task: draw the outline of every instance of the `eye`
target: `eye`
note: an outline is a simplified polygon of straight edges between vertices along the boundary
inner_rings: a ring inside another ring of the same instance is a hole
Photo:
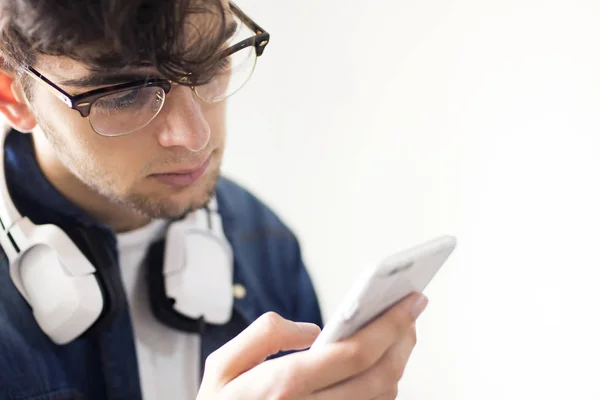
[[[100,107],[107,110],[120,110],[128,108],[137,104],[139,104],[141,89],[133,89],[123,92],[121,92],[106,96],[100,99],[95,103],[94,107]]]
[[[139,99],[140,89],[136,89],[123,93],[118,97],[111,99],[111,105],[115,108],[124,108],[133,104]]]

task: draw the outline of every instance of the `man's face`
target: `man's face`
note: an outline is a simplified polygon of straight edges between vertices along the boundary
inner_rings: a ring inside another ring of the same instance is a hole
[[[62,179],[73,178],[73,188],[82,181],[94,195],[124,205],[133,210],[154,218],[175,218],[190,210],[200,208],[210,199],[219,176],[225,141],[225,102],[211,104],[202,102],[189,87],[175,85],[167,96],[163,107],[158,116],[142,129],[123,136],[105,137],[98,134],[92,129],[87,119],[81,117],[79,113],[68,108],[47,89],[38,83],[34,83],[31,91],[33,95],[31,105],[40,128],[34,132],[38,156],[45,159],[46,166],[53,169],[53,175],[59,175],[57,171],[64,171]],[[81,64],[68,58],[44,56],[38,59],[35,68],[46,77],[71,94],[78,94],[95,88],[88,87],[63,86],[60,82],[87,77],[91,73]]]

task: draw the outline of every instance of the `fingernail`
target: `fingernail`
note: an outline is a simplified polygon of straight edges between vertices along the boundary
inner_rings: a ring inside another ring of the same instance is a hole
[[[411,312],[414,318],[417,319],[425,309],[428,303],[428,298],[423,295],[419,295],[419,296],[414,302],[411,309]]]
[[[296,323],[296,324],[301,332],[302,333],[307,335],[308,336],[315,336],[319,334],[320,332],[320,327],[317,325],[310,323],[304,323],[298,322],[300,323]]]

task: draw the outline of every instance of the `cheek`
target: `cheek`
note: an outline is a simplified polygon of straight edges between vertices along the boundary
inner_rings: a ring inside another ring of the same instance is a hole
[[[226,131],[226,101],[224,101],[219,103],[213,104],[203,107],[202,111],[207,122],[211,129],[211,137],[213,144],[220,146],[223,142],[225,137]]]
[[[33,108],[38,121],[43,129],[47,126],[54,132],[63,137],[68,137],[78,143],[88,135],[87,131],[91,129],[86,119],[81,117],[78,112],[69,108],[48,91],[49,90],[37,89],[35,94]]]
[[[97,161],[102,163],[107,173],[116,174],[121,181],[131,181],[143,175],[152,161],[152,155],[155,155],[153,151],[154,147],[143,130],[126,136],[109,138],[103,137],[99,137],[93,142],[97,147]]]
[[[82,117],[77,111],[68,108],[51,94],[46,91],[41,91],[36,94],[34,107],[40,126],[52,139],[55,149],[69,168],[76,171],[83,179],[112,181],[123,187],[130,185],[140,168],[144,164],[142,148],[148,147],[148,143],[142,143],[136,134],[120,137],[109,138],[100,136],[91,128],[87,119]]]
[[[93,170],[95,176],[95,180],[111,186],[115,194],[124,195],[132,189],[145,174],[145,170],[150,163],[152,151],[149,143],[142,141],[145,132],[141,131],[136,133],[121,137],[103,137],[96,134],[92,131],[95,136],[85,143],[89,163],[88,167]]]
[[[68,168],[80,170],[84,162],[94,157],[94,153],[90,154],[90,150],[93,149],[90,136],[94,133],[91,129],[86,119],[81,117],[77,111],[70,109],[47,91],[37,91],[34,100],[33,109],[39,125],[49,139],[56,152]]]

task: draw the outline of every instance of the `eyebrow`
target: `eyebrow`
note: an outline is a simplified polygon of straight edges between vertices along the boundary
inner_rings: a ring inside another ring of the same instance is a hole
[[[141,81],[148,80],[151,76],[147,73],[135,73],[130,72],[126,73],[102,74],[93,74],[80,78],[68,79],[60,81],[59,84],[65,86],[87,88],[99,86],[104,86],[113,85],[126,82]]]
[[[122,83],[147,80],[153,78],[159,78],[158,74],[129,72],[115,72],[111,73],[92,74],[79,78],[72,78],[59,81],[59,85],[71,87],[84,88],[100,87],[105,86],[114,85]],[[234,22],[230,23],[223,32],[222,41],[225,41],[231,38],[236,32],[238,28],[238,23]]]

